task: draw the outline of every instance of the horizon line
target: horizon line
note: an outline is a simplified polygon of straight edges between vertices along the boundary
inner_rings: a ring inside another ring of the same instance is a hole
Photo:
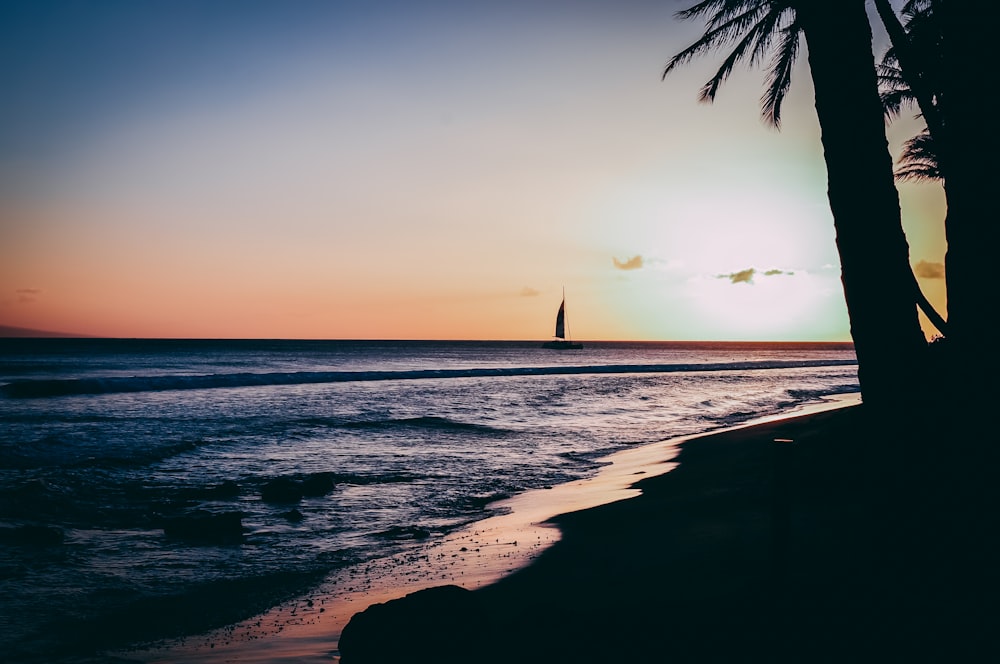
[[[0,326],[0,340],[37,340],[41,339],[68,340],[139,341],[189,341],[248,342],[252,341],[265,342],[364,342],[379,343],[394,342],[455,343],[459,342],[476,343],[532,343],[545,341],[541,339],[459,338],[399,338],[379,337],[359,338],[337,337],[155,337],[105,336]],[[654,344],[658,343],[733,344],[831,344],[854,345],[854,340],[785,340],[763,339],[591,339],[582,339],[580,343],[627,343]]]

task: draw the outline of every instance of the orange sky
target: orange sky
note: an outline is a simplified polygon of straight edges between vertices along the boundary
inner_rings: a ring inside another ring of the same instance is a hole
[[[696,103],[696,92],[714,64],[702,61],[660,82],[664,62],[699,34],[699,26],[674,20],[675,4],[632,1],[487,5],[435,2],[383,11],[364,3],[230,5],[108,3],[88,8],[3,8],[0,31],[10,61],[25,64],[1,80],[13,103],[0,108],[0,325],[105,336],[158,337],[548,339],[563,286],[566,290],[572,336],[581,339],[849,340],[808,71],[800,68],[779,134],[758,120],[761,74],[737,74],[712,107]],[[899,187],[912,258],[928,297],[943,311],[943,204],[939,186],[910,184]],[[890,130],[893,149],[918,126],[907,119]]]

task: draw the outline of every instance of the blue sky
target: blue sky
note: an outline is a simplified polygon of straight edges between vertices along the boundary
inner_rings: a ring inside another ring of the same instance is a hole
[[[675,21],[673,2],[5,2],[0,3],[0,81],[7,98],[0,115],[0,324],[113,336],[392,338],[546,338],[563,286],[570,297],[573,333],[580,338],[842,340],[849,335],[809,80],[801,66],[778,133],[758,118],[761,73],[737,73],[713,106],[697,103],[695,95],[715,64],[707,58],[660,81],[664,63],[699,34],[702,26]],[[912,258],[936,264],[943,260],[939,191],[909,185],[902,190]],[[932,300],[941,298],[940,279],[926,281]],[[909,136],[899,127],[894,144]]]

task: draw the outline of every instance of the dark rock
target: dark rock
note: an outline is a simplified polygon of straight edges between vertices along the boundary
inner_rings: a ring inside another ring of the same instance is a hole
[[[62,530],[56,527],[36,525],[23,525],[12,527],[0,527],[0,543],[24,546],[49,546],[61,544],[65,538]]]
[[[341,664],[397,664],[401,662],[446,664],[491,661],[490,654],[483,652],[482,645],[494,641],[490,638],[491,626],[480,600],[473,592],[453,584],[425,589],[382,604],[375,604],[353,616],[342,632],[339,643]]]
[[[316,497],[323,496],[331,492],[335,487],[335,483],[334,474],[329,472],[317,473],[308,476],[302,483],[302,494],[307,497]]]
[[[221,484],[210,488],[207,492],[210,497],[217,498],[233,498],[238,497],[240,489],[238,484],[230,479]]]
[[[288,478],[277,478],[267,482],[261,487],[261,497],[266,502],[289,503],[298,502],[303,496],[303,491],[302,484],[295,480]]]
[[[232,512],[215,513],[205,510],[195,510],[182,515],[164,518],[163,523],[164,532],[169,537],[194,543],[207,544],[228,544],[243,542],[242,512]]]
[[[298,522],[303,520],[304,518],[303,514],[297,509],[293,509],[286,512],[281,513],[281,515],[288,520],[294,522]]]

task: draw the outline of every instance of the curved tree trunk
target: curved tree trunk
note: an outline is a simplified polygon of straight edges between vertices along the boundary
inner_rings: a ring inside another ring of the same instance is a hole
[[[842,282],[859,364],[859,377],[864,401],[881,407],[905,403],[914,385],[927,344],[919,324],[913,292],[913,277],[909,262],[909,248],[902,228],[898,194],[895,185],[875,73],[871,30],[863,0],[843,0],[835,3],[804,0],[795,4],[805,37],[828,176],[828,196],[833,215],[842,270]]]
[[[913,276],[913,282],[914,296],[917,306],[925,315],[931,323],[942,335],[947,336],[948,332],[948,327],[947,322],[934,308],[928,300],[920,288],[915,276]]]

